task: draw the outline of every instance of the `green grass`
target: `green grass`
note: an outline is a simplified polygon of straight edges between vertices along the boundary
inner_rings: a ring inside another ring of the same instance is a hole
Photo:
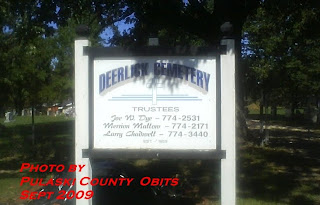
[[[31,125],[32,120],[31,116],[18,116],[20,117],[15,117],[13,122],[8,123],[4,123],[5,119],[6,118],[0,118],[0,124],[7,126],[5,127],[10,127],[26,125]],[[61,115],[62,116],[47,116],[43,115],[41,116],[35,116],[35,122],[36,124],[51,123],[57,122],[70,121],[71,119]]]
[[[256,115],[260,114],[260,109],[255,106],[250,106],[248,107],[249,113],[247,114],[252,115]],[[280,107],[278,107],[277,110],[277,115],[282,116],[284,116],[286,113],[286,108]],[[304,113],[304,109],[295,109],[295,112],[297,112],[297,111],[301,113],[302,114]],[[269,115],[271,111],[270,107],[269,106],[268,113]]]
[[[39,173],[19,172],[22,163],[43,164],[47,164],[51,163],[56,164],[69,164],[74,161],[74,135],[74,123],[73,119],[68,119],[62,116],[55,117],[47,116],[35,116],[35,144],[32,144],[32,134],[31,117],[27,116],[22,117],[17,117],[14,122],[7,123],[3,123],[4,119],[1,119],[0,130],[0,191],[1,195],[0,199],[0,203],[14,202],[18,200],[21,192],[26,186],[20,188],[19,184],[22,176],[41,177],[46,177],[49,173],[41,175]],[[28,189],[35,189],[35,187],[28,187]]]
[[[21,193],[24,190],[30,187],[26,186],[28,185],[19,186],[21,178],[15,177],[13,178],[8,178],[0,179],[0,187],[1,199],[0,201],[4,203],[5,202],[17,203],[19,201],[17,195]]]
[[[243,143],[240,147],[238,158],[240,175],[239,176],[239,195],[243,199],[251,198],[253,199],[267,202],[271,204],[275,203],[294,205],[313,205],[320,204],[320,163],[319,159],[320,153],[320,135],[319,128],[315,127],[309,131],[305,126],[305,124],[296,126],[284,126],[285,122],[280,123],[276,122],[269,122],[272,127],[269,130],[270,137],[268,146],[264,147],[259,147],[259,128],[251,129],[250,132],[252,143]]]
[[[238,198],[237,203],[237,205],[286,205],[286,203],[270,202],[271,201],[266,202],[266,201],[259,200],[252,198]]]

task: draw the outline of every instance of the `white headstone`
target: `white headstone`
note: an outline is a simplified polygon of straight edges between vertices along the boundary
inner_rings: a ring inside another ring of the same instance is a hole
[[[6,118],[4,122],[6,123],[14,121],[13,120],[13,113],[12,112],[9,112],[5,113],[5,118]]]

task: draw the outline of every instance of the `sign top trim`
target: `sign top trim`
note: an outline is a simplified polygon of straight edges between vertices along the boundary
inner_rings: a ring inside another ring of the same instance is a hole
[[[197,47],[189,46],[181,47],[183,46],[173,47],[150,46],[146,47],[130,47],[126,48],[120,47],[84,47],[84,55],[88,55],[93,58],[106,57],[127,57],[150,56],[215,56],[221,54],[226,54],[226,45],[216,45],[218,46],[204,47]]]

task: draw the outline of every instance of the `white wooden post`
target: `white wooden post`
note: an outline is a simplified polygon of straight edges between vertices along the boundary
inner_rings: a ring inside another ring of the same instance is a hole
[[[235,129],[235,44],[233,39],[222,39],[221,44],[227,46],[227,55],[221,55],[221,149],[226,151],[226,159],[221,159],[221,205],[236,205],[236,152]]]
[[[75,165],[85,165],[85,166],[80,173],[78,168],[76,174],[77,183],[76,190],[77,192],[81,190],[85,192],[89,190],[93,190],[91,186],[81,186],[79,183],[80,179],[84,177],[88,177],[92,178],[91,166],[90,163],[89,158],[82,158],[82,149],[89,149],[89,125],[88,118],[89,120],[88,106],[89,102],[88,89],[88,73],[89,61],[88,57],[83,54],[83,46],[89,46],[90,42],[86,39],[82,39],[75,40],[75,115],[76,113],[75,122]],[[76,205],[92,205],[92,199],[76,199]]]

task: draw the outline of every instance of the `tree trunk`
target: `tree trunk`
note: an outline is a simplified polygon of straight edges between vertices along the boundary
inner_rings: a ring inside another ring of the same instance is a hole
[[[277,114],[277,106],[273,105],[271,108],[271,114],[273,118],[276,118]]]
[[[291,118],[294,119],[295,113],[295,108],[294,103],[292,103],[291,108]]]
[[[261,94],[260,105],[260,114],[259,112],[260,116],[258,117],[260,117],[260,121],[261,123],[264,119],[264,111],[265,99],[265,95],[263,90],[261,90]]]
[[[297,107],[297,103],[295,102],[297,102],[296,98],[296,94],[294,93],[292,94],[291,105],[291,119],[294,120],[295,116],[295,110]]]
[[[320,124],[320,98],[318,97],[316,98],[317,102],[316,101],[317,105],[317,109],[318,113],[317,118],[317,124]]]
[[[32,145],[36,144],[35,143],[35,126],[34,117],[35,117],[34,114],[35,116],[34,109],[34,102],[32,105]]]
[[[24,108],[24,103],[22,99],[22,96],[18,95],[17,97],[16,95],[14,102],[15,100],[15,106],[16,112],[18,116],[21,116],[23,108]]]
[[[235,75],[236,103],[236,129],[237,131],[236,136],[237,136],[244,139],[248,137],[248,128],[246,122],[245,110],[244,101],[244,71],[243,67],[241,63],[241,28],[237,28],[235,27],[234,31],[235,49]]]
[[[263,113],[264,107],[262,103],[260,101],[260,110],[259,114],[260,116],[260,120],[264,119],[263,118]]]

